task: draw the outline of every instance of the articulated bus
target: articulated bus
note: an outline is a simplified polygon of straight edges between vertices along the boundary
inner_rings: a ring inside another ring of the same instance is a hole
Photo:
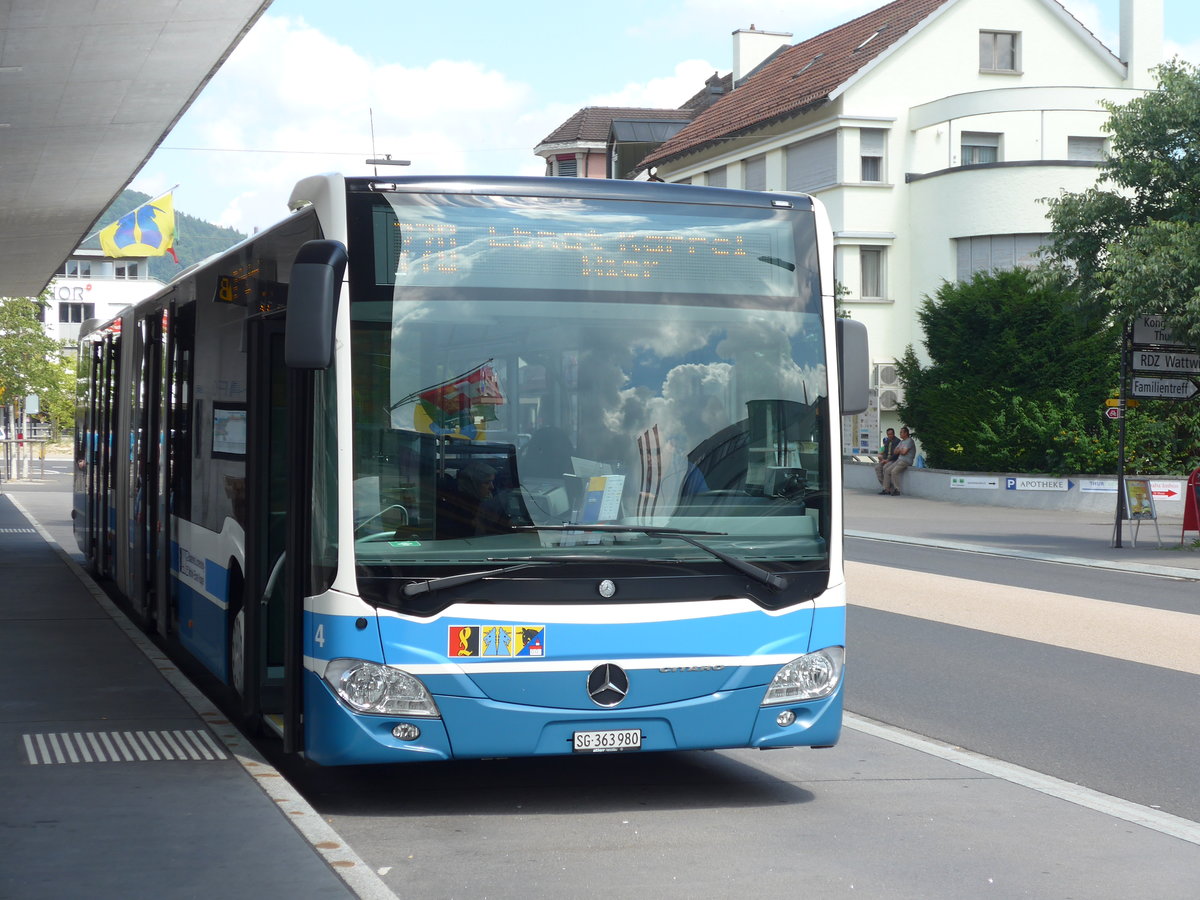
[[[866,330],[834,315],[831,230],[820,203],[804,195],[623,181],[546,178],[370,178],[331,175],[306,178],[293,189],[290,217],[179,276],[155,295],[106,322],[87,322],[80,339],[74,525],[85,558],[142,628],[215,677],[247,727],[280,736],[284,749],[324,765],[585,753],[834,745],[841,731],[845,643],[839,415],[867,406]]]

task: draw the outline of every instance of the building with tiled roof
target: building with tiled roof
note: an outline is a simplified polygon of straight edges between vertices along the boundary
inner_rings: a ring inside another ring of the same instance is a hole
[[[626,176],[612,167],[609,152],[614,122],[637,123],[647,130],[647,137],[654,136],[650,142],[638,141],[639,150],[627,166],[631,171],[640,159],[685,125],[696,113],[690,109],[667,109],[612,107],[586,107],[579,110],[543,139],[533,151],[546,160],[548,176],[619,178]]]
[[[543,139],[533,151],[546,160],[546,176],[617,178],[633,178],[639,174],[638,162],[676,134],[698,115],[732,90],[736,78],[746,77],[775,53],[783,51],[791,34],[761,31],[753,27],[734,33],[734,70],[724,76],[715,72],[699,91],[677,108],[586,107],[579,110]]]
[[[834,231],[836,276],[850,314],[868,326],[878,379],[877,406],[852,425],[854,442],[875,446],[880,421],[893,422],[901,386],[886,382],[907,346],[923,349],[917,312],[923,296],[932,296],[944,281],[970,277],[975,271],[1029,264],[1048,233],[1044,198],[1091,187],[1106,147],[1104,100],[1123,104],[1155,85],[1149,71],[1162,60],[1162,0],[1121,0],[1121,39],[1117,54],[1108,49],[1057,0],[896,0],[851,21],[776,52],[643,158],[639,168],[667,181],[811,193],[826,205]]]

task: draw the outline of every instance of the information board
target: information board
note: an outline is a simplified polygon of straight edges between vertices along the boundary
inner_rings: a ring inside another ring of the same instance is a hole
[[[1124,481],[1126,508],[1126,519],[1133,520],[1157,520],[1152,489],[1148,478],[1136,478],[1126,477]]]

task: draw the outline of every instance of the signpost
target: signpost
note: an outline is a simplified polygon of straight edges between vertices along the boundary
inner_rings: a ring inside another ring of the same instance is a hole
[[[1134,345],[1131,366],[1135,371],[1146,372],[1159,372],[1169,374],[1200,374],[1200,354],[1189,352],[1174,352],[1155,349],[1142,349]]]
[[[1187,376],[1200,375],[1200,352],[1175,337],[1166,326],[1166,316],[1159,314],[1139,317],[1130,322],[1123,333],[1121,366],[1121,394],[1115,403],[1107,400],[1105,414],[1108,418],[1120,421],[1118,448],[1117,507],[1112,547],[1122,547],[1121,527],[1123,519],[1129,518],[1139,523],[1141,519],[1150,518],[1157,524],[1151,487],[1146,479],[1125,479],[1125,409],[1137,405],[1136,398],[1166,400],[1192,400],[1200,390],[1195,381]],[[1136,527],[1133,540],[1136,547]]]
[[[1188,348],[1186,344],[1179,342],[1166,328],[1164,315],[1139,316],[1133,321],[1132,336],[1132,341],[1135,346],[1146,346]]]
[[[1175,399],[1190,399],[1197,394],[1200,390],[1192,380],[1184,378],[1148,378],[1135,375],[1131,378],[1130,391],[1130,396],[1136,398]]]

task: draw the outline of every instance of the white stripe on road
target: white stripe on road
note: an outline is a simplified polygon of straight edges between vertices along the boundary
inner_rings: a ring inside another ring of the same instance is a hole
[[[1195,844],[1200,845],[1200,823],[1105,794],[1028,769],[956,747],[939,743],[919,735],[846,712],[843,722],[847,728],[943,759],[1049,796]]]

